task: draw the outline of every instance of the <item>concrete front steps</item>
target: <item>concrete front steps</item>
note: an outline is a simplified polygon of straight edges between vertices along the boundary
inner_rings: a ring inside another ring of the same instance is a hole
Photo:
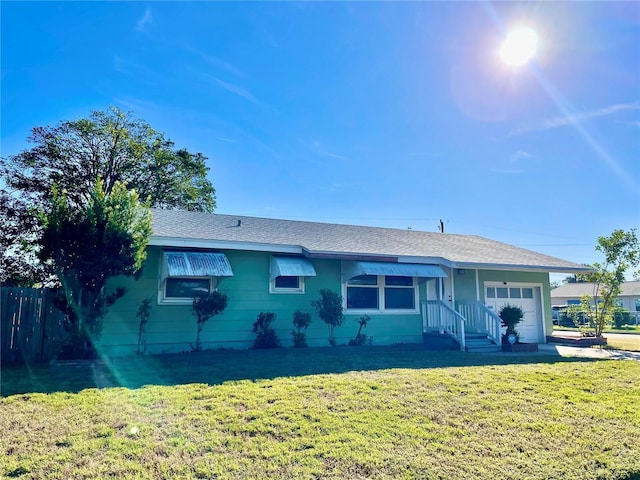
[[[423,335],[423,342],[426,348],[430,350],[460,350],[460,344],[449,335],[436,332],[425,332]],[[488,352],[496,352],[501,350],[501,347],[493,343],[488,339],[486,334],[470,332],[465,335],[466,351],[479,353]]]
[[[495,344],[490,340],[488,339],[486,334],[470,332],[465,334],[466,351],[471,352],[478,353],[497,352],[501,350],[501,346]]]

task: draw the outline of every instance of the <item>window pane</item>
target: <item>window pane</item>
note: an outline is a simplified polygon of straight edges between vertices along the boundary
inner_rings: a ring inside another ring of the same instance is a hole
[[[385,276],[385,284],[388,286],[413,286],[413,277],[397,276]]]
[[[275,278],[275,288],[292,289],[299,289],[299,276],[279,276]]]
[[[348,280],[347,284],[352,285],[377,285],[377,276],[373,275],[360,275]]]
[[[579,305],[581,304],[580,300],[567,300],[567,305]]]
[[[497,288],[497,298],[508,298],[508,289],[506,288]]]
[[[523,298],[533,299],[533,289],[531,288],[523,288],[522,290],[522,294]]]
[[[495,288],[493,287],[488,287],[487,290],[487,298],[496,298]]]
[[[192,298],[199,295],[208,294],[210,290],[210,279],[197,279],[175,278],[166,278],[166,284],[165,297],[170,298]]]
[[[347,309],[378,309],[378,288],[354,287],[347,287]]]
[[[510,298],[521,298],[521,292],[520,288],[510,288],[509,290],[509,294]]]
[[[640,299],[635,299],[634,302],[635,306],[635,310],[638,312],[640,312]]]
[[[414,296],[415,290],[412,288],[385,288],[385,309],[415,309]]]

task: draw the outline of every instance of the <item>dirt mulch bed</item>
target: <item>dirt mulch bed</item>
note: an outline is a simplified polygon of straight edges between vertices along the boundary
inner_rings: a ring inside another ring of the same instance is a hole
[[[579,347],[583,347],[602,346],[607,345],[607,339],[604,337],[585,337],[565,336],[561,336],[556,335],[552,336],[547,336],[547,343],[554,343],[571,346]]]

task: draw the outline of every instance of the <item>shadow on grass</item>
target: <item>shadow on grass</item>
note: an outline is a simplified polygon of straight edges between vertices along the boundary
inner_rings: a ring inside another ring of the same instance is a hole
[[[138,388],[146,385],[173,385],[193,383],[219,384],[229,381],[272,379],[284,377],[404,368],[415,369],[541,363],[591,362],[596,360],[588,358],[561,357],[547,353],[533,354],[490,353],[484,354],[444,351],[428,351],[417,345],[404,345],[397,347],[350,347],[260,350],[219,350],[179,354],[105,358],[100,361],[87,363],[75,362],[2,368],[0,395],[5,396],[25,393],[76,392],[88,388],[100,388],[115,387]]]

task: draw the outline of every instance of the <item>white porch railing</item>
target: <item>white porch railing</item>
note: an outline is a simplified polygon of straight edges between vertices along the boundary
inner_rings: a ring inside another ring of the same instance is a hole
[[[465,328],[465,319],[456,311],[441,301],[433,301],[422,302],[423,332],[436,329],[441,333],[445,333],[452,336],[455,340],[459,342],[462,351],[466,351]]]
[[[476,300],[468,302],[457,302],[457,307],[458,311],[465,320],[465,324],[468,331],[474,331],[480,333],[487,334],[487,337],[495,343],[499,345],[501,341],[501,319],[496,313],[481,302]]]

